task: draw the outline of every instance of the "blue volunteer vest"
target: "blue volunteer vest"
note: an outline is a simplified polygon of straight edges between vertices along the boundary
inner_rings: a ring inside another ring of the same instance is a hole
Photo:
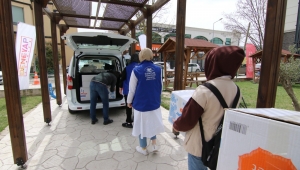
[[[132,104],[134,109],[144,112],[147,111],[151,111],[159,108],[161,103],[162,81],[161,72],[161,68],[158,66],[154,65],[152,61],[143,61],[137,66],[133,69],[133,71],[138,80],[135,93]]]
[[[126,79],[123,83],[123,93],[124,95],[128,95],[129,89],[129,83],[131,75],[131,73],[134,67],[138,65],[138,64],[137,62],[133,62],[131,63],[127,66],[126,67]]]

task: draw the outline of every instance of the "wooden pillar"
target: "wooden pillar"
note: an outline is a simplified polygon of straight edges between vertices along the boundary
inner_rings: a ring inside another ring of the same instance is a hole
[[[191,53],[191,50],[189,49],[188,48],[184,54],[185,67],[184,76],[184,81],[182,89],[185,89],[186,85],[187,79],[188,65]]]
[[[186,0],[177,0],[177,13],[176,32],[176,43],[175,48],[176,46],[175,57],[175,71],[174,86],[174,90],[182,90],[183,84],[182,78],[183,76],[183,72],[181,68],[183,68],[184,50],[184,40],[185,28],[186,8]]]
[[[279,73],[281,56],[282,44],[284,28],[286,9],[287,0],[269,0],[267,6],[266,22],[264,42],[263,48],[262,59],[261,72],[258,91],[257,108],[270,108],[275,106],[275,102]]]
[[[62,68],[63,78],[64,90],[64,94],[66,94],[67,83],[66,68],[66,59],[65,48],[65,44],[64,39],[60,39],[61,50],[62,60]],[[59,25],[60,31],[60,37],[64,35],[68,29],[68,27],[64,25]]]
[[[59,68],[58,51],[57,36],[56,23],[57,25],[59,21],[60,20],[55,17],[51,17],[53,18],[50,18],[51,25],[51,29],[52,45],[53,63],[54,68],[55,84],[56,97],[56,101],[59,106],[62,104],[61,92],[60,79]]]
[[[167,57],[166,59],[167,52],[164,51],[163,53],[164,57],[164,61],[163,59],[164,63],[164,88],[166,91],[167,87],[167,76],[166,67]]]
[[[146,44],[147,48],[151,49],[152,51],[152,14],[150,9],[148,7],[147,10],[147,17],[146,15],[147,23],[147,34],[146,32],[147,36],[147,42]]]
[[[37,47],[40,73],[41,87],[42,98],[43,106],[44,122],[48,123],[48,124],[52,121],[51,114],[50,102],[48,86],[47,67],[46,65],[45,46],[44,30],[43,19],[43,13],[41,4],[40,4],[36,1],[34,1],[35,20],[36,26],[36,27]]]
[[[16,62],[15,45],[13,28],[12,21],[12,12],[11,1],[6,0],[2,0],[0,3],[0,53],[1,64],[3,73],[5,94],[6,106],[10,137],[14,163],[18,165],[24,165],[28,159],[27,155],[26,140],[24,130],[24,125],[22,111],[19,86],[17,66]]]
[[[131,24],[131,38],[136,39],[136,28],[135,30],[134,24]],[[137,44],[133,43],[131,45],[131,55],[136,53],[136,48],[135,50],[136,45]]]

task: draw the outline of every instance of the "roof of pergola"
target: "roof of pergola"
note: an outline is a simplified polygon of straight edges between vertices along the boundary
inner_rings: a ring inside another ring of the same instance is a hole
[[[284,50],[282,49],[281,53],[281,57],[289,57],[293,55],[295,57],[300,57],[300,55],[298,54],[293,54],[290,52],[286,50]],[[249,57],[254,58],[261,58],[262,56],[263,51],[261,50],[259,51],[258,51],[255,53],[250,55]]]
[[[64,21],[68,27],[85,28],[91,28],[117,31],[124,34],[128,33],[128,32],[142,21],[149,15],[153,14],[155,12],[170,0],[158,0],[152,5],[147,5],[148,0],[91,0],[52,0],[58,12],[53,12],[48,10],[44,10],[49,14],[58,17]],[[95,15],[92,15],[92,2],[98,3],[96,13]],[[104,5],[105,7],[104,11],[102,16],[99,16],[100,4]],[[140,11],[144,14],[134,20],[133,21],[134,16]],[[101,24],[96,26],[93,22],[101,20]]]
[[[192,50],[202,51],[206,52],[216,47],[220,47],[217,45],[204,40],[198,39],[193,39],[185,38],[184,43],[184,48],[186,49],[188,48]],[[158,50],[158,52],[171,51],[175,52],[176,37],[170,37]]]

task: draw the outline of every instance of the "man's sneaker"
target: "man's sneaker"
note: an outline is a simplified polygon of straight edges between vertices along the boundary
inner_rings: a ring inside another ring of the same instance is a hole
[[[106,125],[112,123],[114,121],[111,119],[109,119],[103,122],[105,123],[102,124]]]
[[[98,122],[98,119],[94,119],[96,120],[92,120],[91,123],[92,124],[96,124],[94,123]]]
[[[158,152],[158,146],[156,145],[150,145],[150,149],[149,147],[150,152]]]
[[[137,146],[136,149],[138,152],[146,156],[147,154],[148,156],[148,152],[147,149],[144,149],[139,146]]]

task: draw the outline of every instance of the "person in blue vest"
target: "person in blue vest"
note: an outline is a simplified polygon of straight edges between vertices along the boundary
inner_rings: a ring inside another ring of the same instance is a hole
[[[119,87],[119,90],[120,94],[124,93],[123,94],[125,100],[126,108],[126,122],[121,124],[123,125],[121,126],[128,128],[133,128],[132,121],[133,123],[132,116],[132,108],[127,107],[127,98],[129,90],[129,83],[131,75],[131,73],[134,67],[138,65],[139,61],[139,59],[138,54],[134,54],[131,56],[131,60],[129,65],[125,67],[126,68],[122,71],[121,76]]]
[[[151,49],[147,48],[140,51],[139,56],[140,64],[136,66],[133,70],[131,74],[129,85],[129,91],[127,101],[127,106],[134,109],[134,121],[132,135],[138,137],[140,145],[135,148],[140,153],[144,155],[148,155],[147,142],[147,138],[150,138],[152,144],[149,148],[149,151],[155,152],[159,150],[156,144],[156,135],[160,133],[164,132],[164,126],[162,120],[162,116],[160,106],[161,102],[162,84],[162,77],[161,68],[153,63],[151,60],[153,59],[153,53]]]

